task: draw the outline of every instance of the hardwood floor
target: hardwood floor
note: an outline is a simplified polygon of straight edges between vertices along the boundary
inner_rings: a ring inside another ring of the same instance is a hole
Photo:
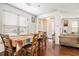
[[[54,45],[53,47],[49,49],[47,47],[46,54],[48,56],[79,56],[79,49],[68,47],[64,46]]]
[[[43,51],[43,53],[42,51],[40,55],[43,56],[79,56],[79,48],[74,48],[65,46],[61,46],[52,44],[52,40],[51,42],[50,39],[48,41],[46,50]]]
[[[52,42],[50,38],[47,42],[47,46],[45,51],[45,49],[40,51],[39,56],[79,56],[79,48],[74,48],[65,46],[61,46],[52,44]],[[0,55],[2,56],[3,54],[1,51]]]

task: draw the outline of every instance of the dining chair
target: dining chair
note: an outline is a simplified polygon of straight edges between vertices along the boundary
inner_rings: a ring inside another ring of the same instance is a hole
[[[37,49],[38,45],[37,44],[37,39],[38,35],[36,34],[34,34],[32,40],[32,44],[27,50],[30,54],[32,56],[37,55]]]
[[[46,32],[43,32],[43,34],[39,36],[41,37],[37,39],[40,39],[40,43],[39,41],[40,44],[39,47],[40,45],[41,50],[45,50],[46,48],[47,43],[47,39]]]
[[[44,32],[43,37],[43,43],[45,48],[46,48],[47,42],[47,36],[46,32]]]
[[[8,35],[0,34],[1,37],[4,45],[5,50],[4,51],[4,55],[7,56],[14,56],[14,52],[16,51],[16,48],[12,46],[12,42]]]
[[[38,36],[38,34],[34,34],[32,42],[32,46],[31,49],[33,57],[35,55],[37,55],[38,44],[37,40]]]
[[[36,36],[37,36],[35,33],[32,39],[32,42],[29,44],[24,45],[18,52],[20,53],[17,55],[22,56],[27,56],[25,55],[29,56],[33,56],[36,55],[36,49],[37,45],[35,44],[37,44],[36,40]]]
[[[21,47],[20,51],[19,49],[16,55],[17,56],[27,56],[32,53],[28,52],[27,48],[28,49],[31,45],[32,44],[26,44],[28,45],[23,45],[25,46]]]

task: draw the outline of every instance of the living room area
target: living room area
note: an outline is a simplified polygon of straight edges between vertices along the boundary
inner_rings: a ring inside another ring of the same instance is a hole
[[[0,56],[79,56],[79,3],[70,3],[72,4],[68,3],[0,3]]]

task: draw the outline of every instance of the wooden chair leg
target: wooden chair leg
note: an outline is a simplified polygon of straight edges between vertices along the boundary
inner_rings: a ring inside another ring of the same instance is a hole
[[[4,56],[7,56],[7,52],[5,50],[4,52]]]
[[[46,38],[44,41],[44,45],[46,49],[47,42]]]
[[[37,52],[36,47],[35,46],[33,53],[33,57]]]

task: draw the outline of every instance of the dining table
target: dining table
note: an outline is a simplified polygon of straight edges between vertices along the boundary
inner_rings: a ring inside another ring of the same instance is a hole
[[[14,36],[10,37],[10,38],[12,42],[12,46],[15,47],[16,47],[16,52],[17,54],[19,50],[25,45],[32,44],[32,40],[33,36],[31,35],[27,35],[23,36],[17,36],[19,37]]]

